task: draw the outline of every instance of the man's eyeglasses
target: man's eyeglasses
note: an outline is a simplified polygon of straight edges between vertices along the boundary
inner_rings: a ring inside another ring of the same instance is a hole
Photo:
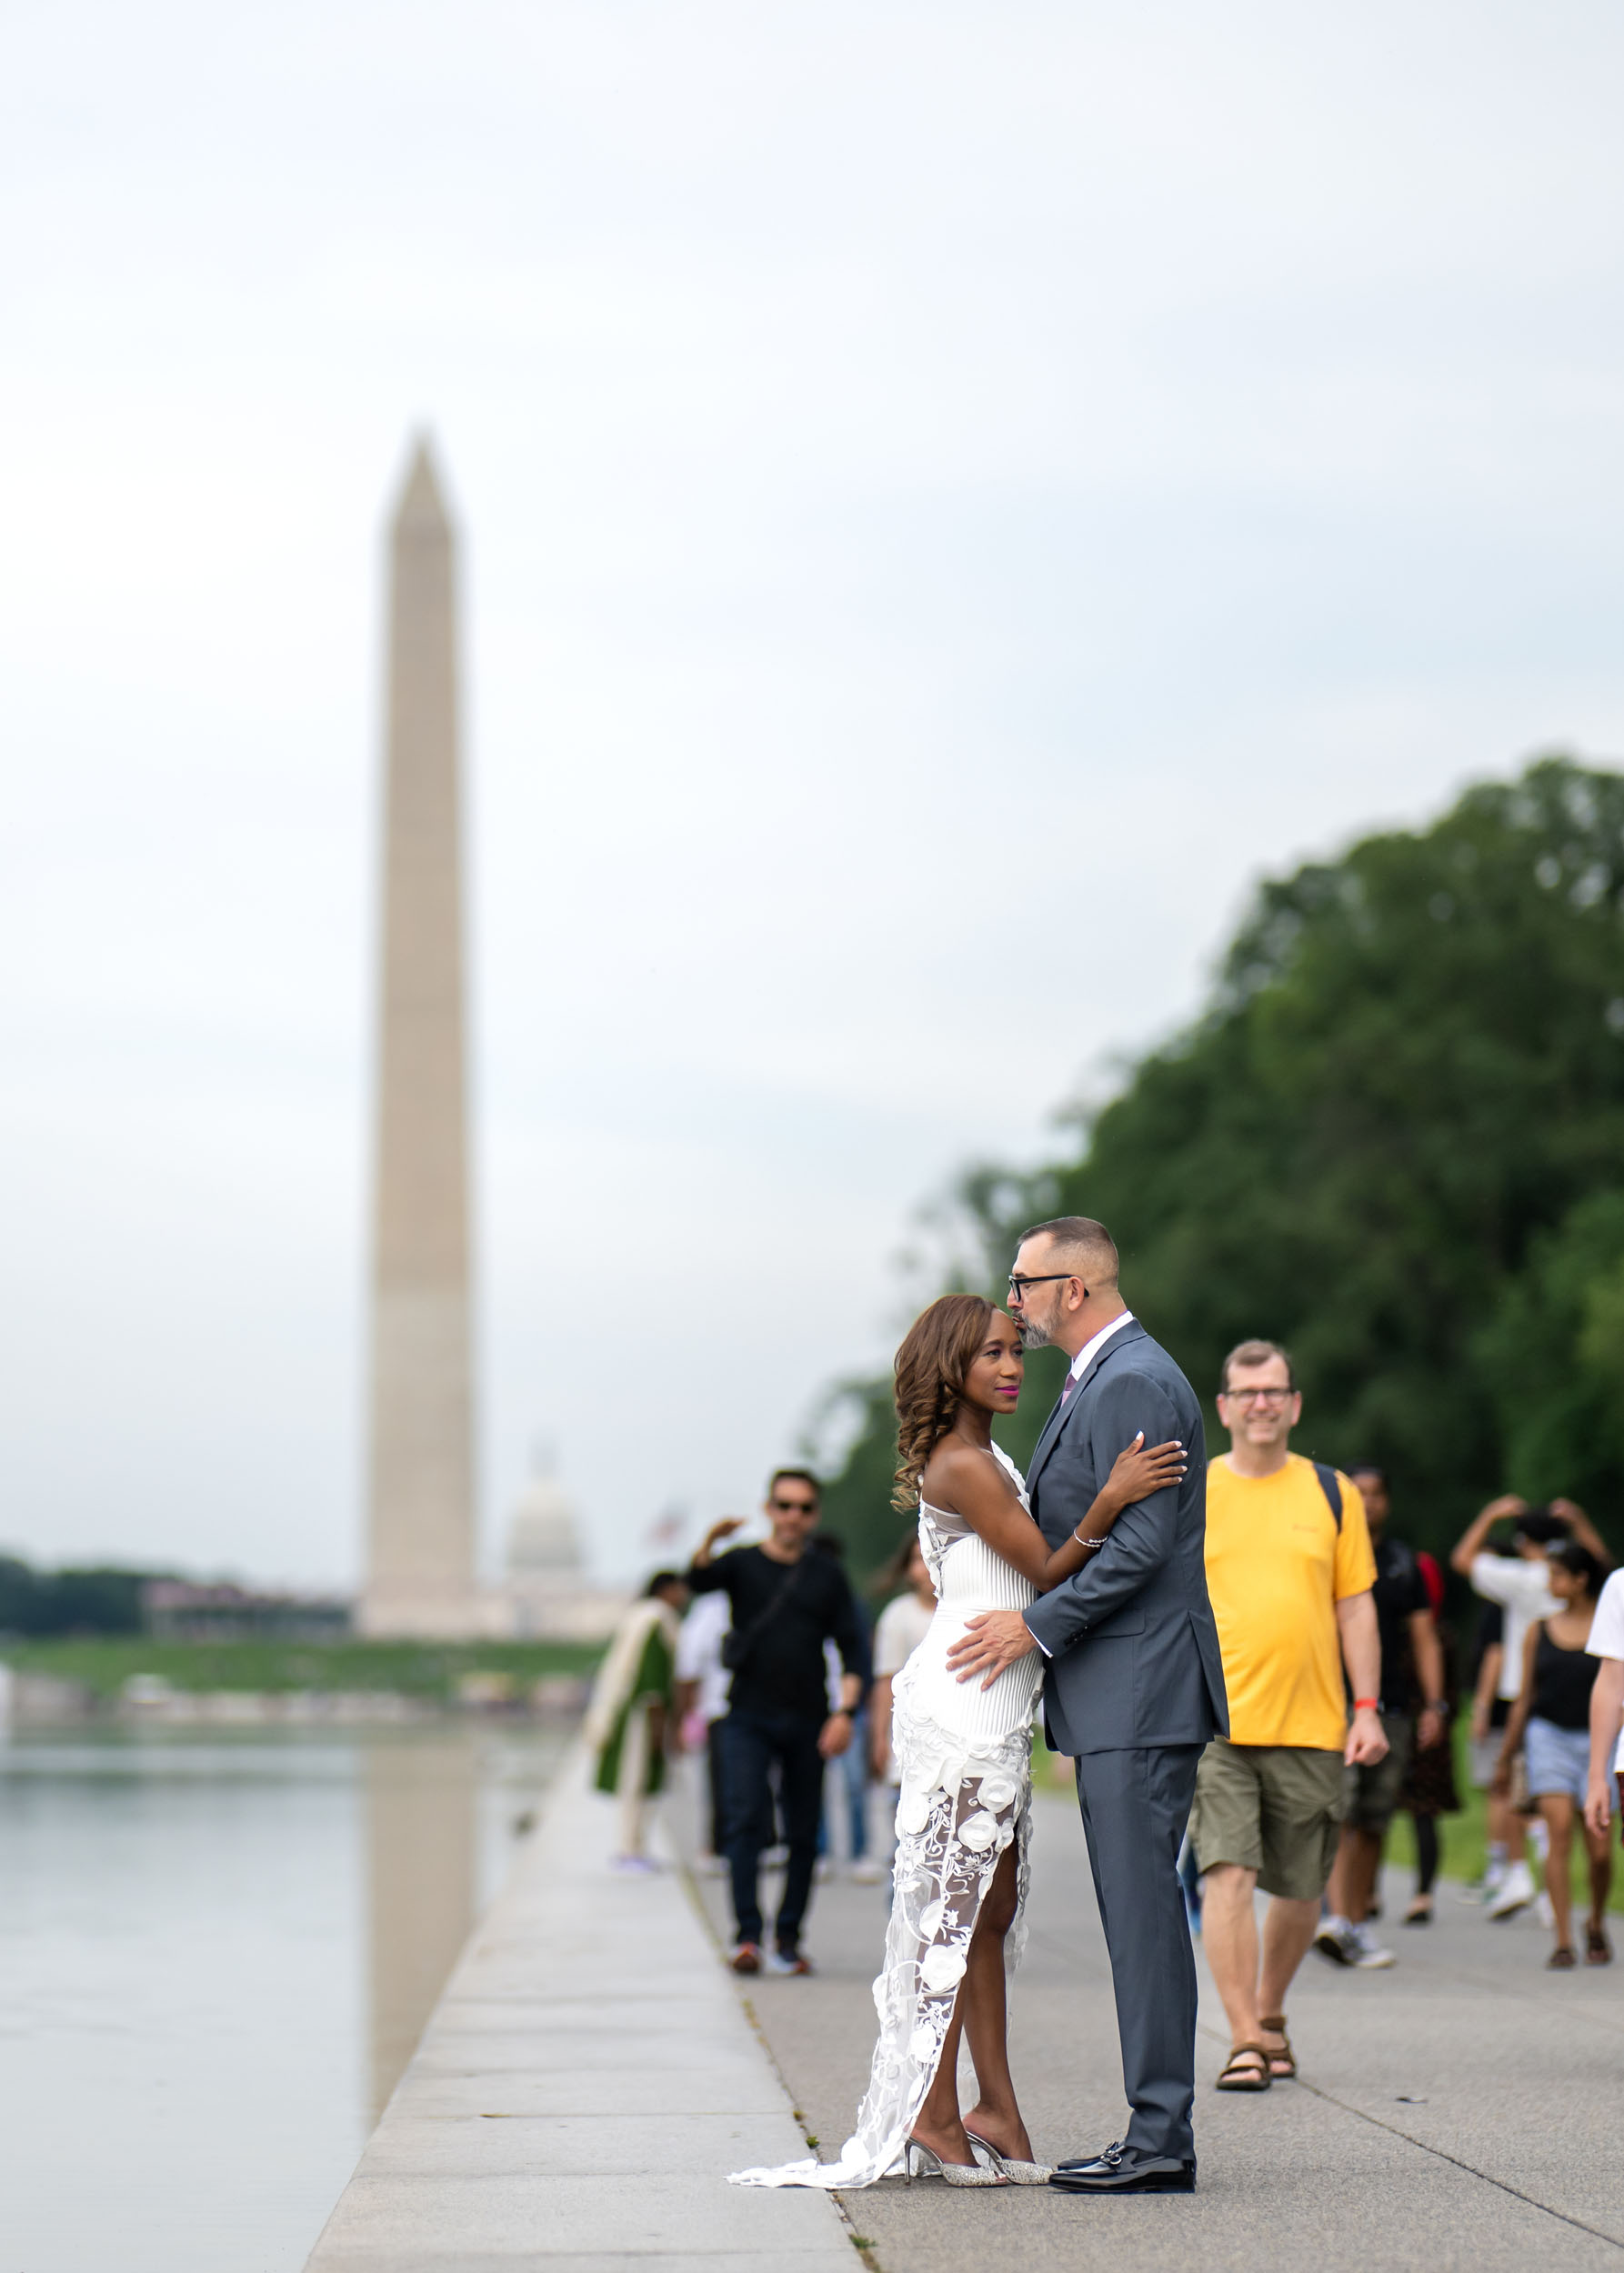
[[[1076,1277],[1076,1272],[1039,1275],[1022,1275],[1011,1272],[1007,1283],[1009,1298],[1013,1301],[1022,1301],[1027,1288],[1033,1285],[1068,1280]]]
[[[1295,1391],[1289,1387],[1268,1387],[1247,1388],[1231,1388],[1222,1393],[1229,1402],[1244,1407],[1265,1403],[1282,1404],[1294,1395]]]

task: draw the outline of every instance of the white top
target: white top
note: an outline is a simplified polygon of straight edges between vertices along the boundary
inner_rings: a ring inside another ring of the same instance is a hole
[[[1587,1653],[1609,1659],[1624,1660],[1624,1569],[1613,1573],[1604,1583],[1587,1646]],[[1614,1762],[1615,1771],[1624,1774],[1624,1733],[1621,1734]]]
[[[1514,1701],[1521,1687],[1524,1640],[1530,1623],[1555,1614],[1559,1607],[1549,1589],[1546,1558],[1505,1557],[1487,1551],[1474,1557],[1470,1568],[1470,1583],[1479,1597],[1500,1604],[1504,1609],[1503,1648],[1498,1696]]]
[[[896,1681],[895,1697],[907,1691],[911,1709],[972,1750],[984,1744],[997,1744],[1030,1723],[1041,1674],[1041,1659],[1034,1652],[1006,1667],[987,1689],[978,1678],[961,1683],[946,1667],[947,1647],[964,1635],[969,1617],[990,1610],[1026,1610],[1036,1598],[1036,1588],[973,1531],[965,1518],[920,1501],[920,1545],[938,1597],[927,1632]],[[997,1446],[991,1447],[1029,1515],[1029,1504],[1021,1473]]]
[[[887,1604],[876,1625],[873,1653],[873,1671],[876,1677],[894,1677],[924,1638],[932,1620],[935,1605],[924,1605],[911,1589]]]
[[[1068,1378],[1075,1380],[1078,1378],[1108,1339],[1134,1320],[1132,1311],[1125,1310],[1096,1333],[1083,1347],[1072,1360],[1068,1371]]]
[[[676,1679],[697,1682],[697,1708],[707,1723],[723,1717],[728,1710],[731,1674],[721,1665],[722,1642],[730,1627],[731,1608],[727,1594],[719,1590],[697,1595],[687,1613],[678,1634],[675,1662]]]

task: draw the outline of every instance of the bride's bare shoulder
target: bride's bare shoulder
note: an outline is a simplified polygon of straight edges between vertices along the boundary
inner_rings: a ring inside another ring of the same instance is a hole
[[[988,1510],[1016,1495],[1004,1468],[984,1449],[954,1437],[947,1437],[935,1448],[920,1477],[921,1497],[946,1512],[963,1515]]]

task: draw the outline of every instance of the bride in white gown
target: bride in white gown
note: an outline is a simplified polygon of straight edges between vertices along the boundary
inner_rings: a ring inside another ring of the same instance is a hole
[[[803,2162],[733,2173],[735,2183],[852,2189],[890,2176],[938,2175],[955,2185],[1042,2182],[1048,2171],[1034,2160],[1007,2062],[1005,1977],[1020,1957],[1028,1877],[1031,1722],[1042,1667],[1036,1652],[981,1685],[950,1675],[946,1654],[973,1615],[993,1609],[1021,1609],[1088,1560],[1124,1507],[1184,1474],[1183,1447],[1128,1446],[1077,1534],[1051,1556],[1030,1515],[1020,1473],[991,1439],[991,1420],[1014,1410],[1024,1373],[1018,1329],[987,1300],[964,1294],[940,1297],[914,1323],[895,1360],[899,1428],[898,1505],[919,1507],[919,1537],[938,1598],[930,1628],[893,1684],[893,1750],[901,1772],[894,1898],[882,1969],[873,1987],[879,2025],[867,2091],[837,2163]],[[957,2075],[960,2031],[967,2037],[980,2095],[977,2107],[960,2116]]]

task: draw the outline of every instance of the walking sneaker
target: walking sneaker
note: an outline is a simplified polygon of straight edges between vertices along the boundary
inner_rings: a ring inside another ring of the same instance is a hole
[[[731,1953],[728,1961],[732,1969],[738,1975],[754,1976],[761,1970],[761,1953],[758,1946],[751,1942],[740,1942]]]
[[[1314,1946],[1318,1952],[1335,1963],[1348,1966],[1359,1963],[1358,1932],[1345,1918],[1328,1913],[1322,1920]]]
[[[854,1863],[850,1875],[852,1883],[867,1886],[877,1885],[885,1881],[889,1875],[885,1866],[873,1857],[863,1857]]]
[[[1537,1921],[1548,1930],[1555,1930],[1555,1913],[1549,1892],[1542,1888],[1534,1906]]]
[[[766,1961],[766,1969],[771,1974],[794,1977],[809,1977],[814,1970],[811,1959],[797,1950],[780,1950],[768,1956]]]
[[[1488,1863],[1480,1877],[1461,1886],[1457,1898],[1466,1904],[1485,1905],[1492,1899],[1504,1881],[1509,1866],[1504,1863]]]
[[[1535,1903],[1537,1891],[1529,1867],[1526,1861],[1519,1861],[1509,1867],[1498,1888],[1486,1903],[1486,1916],[1497,1920],[1510,1917]]]
[[[1349,1927],[1348,1931],[1354,1952],[1349,1961],[1358,1969],[1382,1969],[1392,1967],[1396,1962],[1395,1954],[1378,1943],[1368,1922]]]

